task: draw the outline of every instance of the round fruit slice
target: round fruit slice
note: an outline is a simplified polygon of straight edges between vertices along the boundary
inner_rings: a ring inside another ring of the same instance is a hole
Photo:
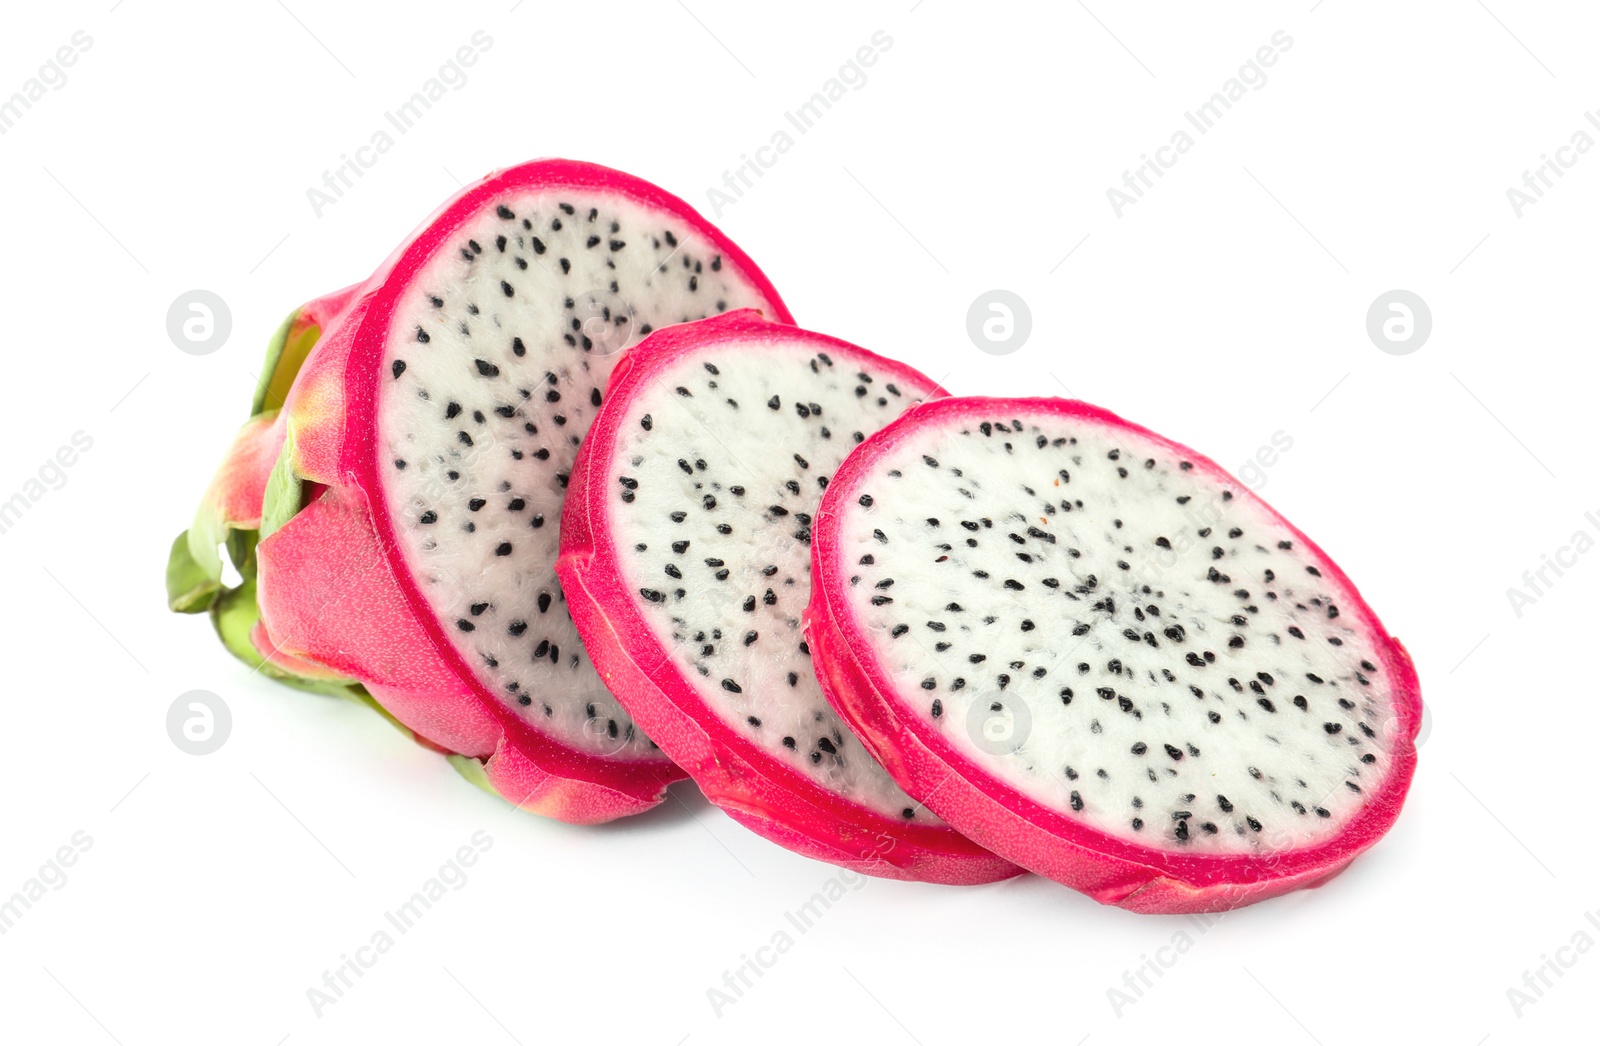
[[[1014,876],[1019,870],[964,838],[903,792],[829,707],[818,685],[801,627],[809,592],[812,520],[830,477],[851,449],[910,405],[943,392],[914,370],[835,339],[764,321],[748,311],[664,331],[645,340],[618,369],[582,450],[567,499],[559,572],[581,635],[607,683],[635,718],[716,803],[753,830],[800,853],[878,876],[970,884]]]
[[[1095,407],[1056,399],[939,399],[912,410],[853,453],[831,482],[814,525],[814,595],[806,626],[827,695],[903,787],[963,833],[1016,863],[1112,904],[1150,913],[1226,909],[1329,879],[1394,824],[1414,770],[1421,697],[1411,660],[1326,554],[1229,474],[1196,453]]]
[[[667,783],[682,776],[609,694],[580,645],[554,573],[561,507],[572,463],[622,351],[654,329],[749,306],[785,322],[789,315],[771,285],[741,251],[679,199],[628,175],[589,164],[546,159],[499,172],[461,193],[408,240],[354,296],[306,356],[280,415],[282,450],[265,490],[258,555],[261,632],[278,654],[319,665],[360,682],[395,717],[440,748],[486,761],[486,780],[514,804],[583,824],[637,812],[659,802]]]

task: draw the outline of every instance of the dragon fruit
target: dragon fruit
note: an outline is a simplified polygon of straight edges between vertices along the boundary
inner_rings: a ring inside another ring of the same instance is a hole
[[[308,303],[291,313],[271,339],[252,401],[250,418],[236,435],[206,491],[189,530],[174,540],[167,569],[168,606],[180,614],[208,612],[225,647],[258,671],[296,687],[351,698],[370,705],[371,699],[355,681],[315,664],[299,660],[264,643],[256,603],[255,547],[259,536],[266,483],[282,450],[285,428],[279,413],[295,376],[323,330],[336,321],[352,301],[358,288],[351,287]],[[223,584],[223,563],[219,549],[225,546],[242,582],[231,589]]]
[[[900,784],[952,826],[1002,856],[1107,903],[1142,912],[1177,913],[1230,908],[1327,881],[1395,823],[1414,770],[1422,701],[1412,661],[1327,555],[1232,476],[1204,457],[1096,407],[1057,399],[938,399],[911,410],[855,451],[831,481],[813,525],[813,596],[805,625],[826,695]]]
[[[660,332],[647,339],[619,365],[575,466],[564,515],[558,573],[586,647],[615,693],[640,725],[730,816],[764,836],[805,855],[884,877],[954,883],[986,882],[1021,871],[972,843],[902,792],[827,704],[816,680],[801,626],[810,586],[811,525],[829,477],[856,445],[903,410],[943,391],[914,370],[846,343],[740,312]]]
[[[949,883],[980,883],[1018,874],[1019,869],[965,839],[899,789],[822,698],[801,625],[810,590],[811,522],[829,478],[853,447],[908,406],[945,393],[920,373],[850,344],[740,312],[653,334],[620,365],[576,466],[562,524],[562,554],[556,564],[585,644],[624,706],[715,803],[748,828],[795,851],[872,875]]]
[[[574,823],[595,823],[658,804],[668,783],[683,776],[612,698],[583,651],[554,573],[561,507],[572,463],[622,351],[653,329],[750,306],[783,323],[791,318],[776,292],[747,256],[683,202],[629,175],[585,163],[546,159],[499,172],[462,192],[405,242],[368,282],[292,319],[265,385],[268,397],[294,375],[281,412],[248,425],[169,569],[169,596],[178,610],[223,601],[212,585],[218,539],[259,530],[253,551],[248,537],[227,540],[252,570],[258,621],[234,589],[235,615],[248,630],[246,657],[304,685],[355,684],[424,741],[462,757],[456,764],[515,804]],[[259,465],[276,448],[266,476]]]

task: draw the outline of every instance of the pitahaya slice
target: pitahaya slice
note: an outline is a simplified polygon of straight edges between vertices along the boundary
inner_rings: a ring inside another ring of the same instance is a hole
[[[1187,912],[1234,907],[1330,879],[1394,824],[1413,774],[1421,695],[1412,662],[1344,575],[1318,547],[1213,461],[1098,408],[1069,400],[939,399],[914,409],[860,447],[834,476],[814,524],[814,593],[806,626],[826,694],[905,789],[963,833],[1018,864],[1112,904],[1143,912]]]
[[[788,322],[780,297],[745,254],[680,200],[631,176],[590,164],[548,159],[498,172],[455,197],[391,256],[307,354],[282,411],[282,449],[265,487],[257,549],[260,637],[275,655],[357,680],[397,719],[439,748],[484,761],[486,781],[514,804],[579,824],[603,821],[654,806],[681,772],[640,732],[606,689],[581,649],[553,571],[567,474],[622,349],[653,329],[747,306]]]
[[[575,467],[564,516],[558,571],[586,646],[615,693],[642,726],[718,805],[751,829],[797,852],[872,875],[951,883],[990,882],[1021,871],[959,835],[903,792],[828,707],[816,681],[800,620],[809,595],[810,526],[828,479],[854,446],[906,408],[944,391],[912,369],[844,342],[741,312],[653,334],[618,367]]]

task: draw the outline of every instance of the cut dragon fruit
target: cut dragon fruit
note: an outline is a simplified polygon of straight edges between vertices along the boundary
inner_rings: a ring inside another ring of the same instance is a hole
[[[751,306],[784,323],[790,317],[774,289],[744,253],[681,201],[640,180],[599,166],[549,159],[502,171],[462,192],[408,240],[314,339],[274,426],[281,451],[266,483],[259,524],[256,651],[289,672],[319,670],[356,681],[420,737],[448,751],[487,761],[480,776],[512,803],[571,822],[590,823],[640,811],[660,801],[667,783],[682,776],[609,694],[584,653],[554,574],[561,506],[572,463],[621,351],[653,329]]]
[[[716,803],[749,828],[800,853],[880,876],[954,883],[986,882],[1017,874],[1020,870],[959,835],[903,792],[828,706],[817,683],[801,625],[809,590],[812,517],[833,472],[859,442],[911,405],[944,393],[926,378],[905,366],[835,339],[764,321],[748,311],[666,331],[648,339],[619,366],[576,465],[565,511],[559,573],[584,642],[611,687],[640,724]]]
[[[956,828],[1002,856],[1108,903],[1145,913],[1228,909],[1328,880],[1394,824],[1413,774],[1422,703],[1411,659],[1328,556],[1230,474],[1184,447],[1082,402],[1041,399],[943,399],[915,408],[858,449],[835,475],[814,524],[814,594],[806,625],[826,694],[903,787]]]

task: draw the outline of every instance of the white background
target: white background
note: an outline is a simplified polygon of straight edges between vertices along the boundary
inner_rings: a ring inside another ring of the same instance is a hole
[[[62,885],[0,937],[0,1037],[88,1043],[608,1042],[1155,1043],[1561,1043],[1591,1034],[1600,953],[1562,952],[1574,965],[1520,1015],[1506,992],[1581,931],[1600,900],[1595,878],[1595,610],[1600,554],[1583,557],[1518,616],[1506,595],[1600,511],[1593,452],[1595,247],[1600,157],[1587,155],[1519,218],[1505,192],[1581,128],[1600,95],[1587,5],[1450,2],[1190,5],[879,3],[824,4],[482,2],[355,4],[98,2],[14,5],[0,40],[0,98],[17,89],[79,29],[93,46],[0,140],[5,366],[0,501],[81,429],[94,445],[0,542],[7,679],[0,898],[21,887],[78,830],[94,840]],[[1416,657],[1433,722],[1407,809],[1390,836],[1332,885],[1231,914],[1212,928],[1107,909],[1036,877],[971,890],[868,881],[800,936],[784,920],[836,873],[748,834],[682,785],[663,808],[623,824],[580,830],[507,809],[363,709],[270,685],[227,656],[204,622],[163,610],[164,558],[248,403],[261,348],[284,313],[308,297],[362,278],[463,179],[542,154],[597,160],[647,177],[710,213],[707,193],[880,28],[894,41],[875,67],[717,221],[763,265],[802,323],[908,360],[959,393],[1077,394],[1240,466],[1281,430],[1294,444],[1266,473],[1265,495],[1335,555]],[[306,994],[479,829],[494,845],[454,891],[320,1017]],[[479,29],[494,45],[454,90],[318,218],[305,195]],[[1281,28],[1293,47],[1148,194],[1118,218],[1105,195]],[[228,744],[205,758],[180,753],[163,725],[174,697],[197,687],[223,696],[235,720]],[[1410,356],[1380,353],[1364,330],[1368,305],[1394,287],[1416,292],[1432,307],[1432,337]],[[1011,356],[983,355],[966,336],[968,304],[997,287],[1031,304],[1032,337]],[[165,333],[168,305],[198,287],[231,306],[233,337],[210,356],[182,354]],[[735,1004],[715,1013],[706,991],[784,928],[797,940]],[[1135,1004],[1113,1007],[1109,990],[1182,932],[1193,945]]]

